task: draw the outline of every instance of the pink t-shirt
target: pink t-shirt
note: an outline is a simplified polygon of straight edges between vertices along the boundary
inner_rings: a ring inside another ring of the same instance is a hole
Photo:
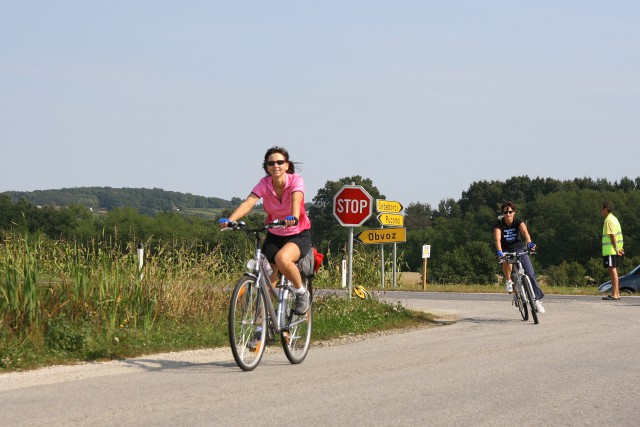
[[[282,236],[287,236],[297,234],[311,227],[310,220],[306,214],[304,202],[304,183],[303,179],[299,174],[286,174],[286,181],[281,200],[277,197],[273,185],[271,176],[264,176],[251,192],[263,199],[263,206],[264,210],[267,214],[267,223],[277,219],[283,220],[288,216],[292,215],[292,194],[297,191],[302,192],[303,196],[301,203],[299,220],[298,225],[284,228],[274,228],[269,230],[271,233]]]

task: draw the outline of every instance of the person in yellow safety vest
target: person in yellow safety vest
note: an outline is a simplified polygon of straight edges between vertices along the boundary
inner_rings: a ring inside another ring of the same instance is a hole
[[[602,234],[602,251],[604,268],[607,268],[611,279],[612,289],[612,294],[602,298],[605,300],[620,300],[619,287],[619,281],[617,268],[624,254],[623,245],[623,238],[620,224],[618,220],[613,214],[613,206],[610,201],[606,201],[601,204],[601,215],[605,217]]]

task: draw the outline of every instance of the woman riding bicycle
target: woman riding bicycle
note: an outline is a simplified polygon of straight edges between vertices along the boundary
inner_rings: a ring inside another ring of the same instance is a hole
[[[304,182],[301,176],[295,173],[294,163],[289,161],[289,152],[283,147],[271,147],[265,154],[262,166],[267,175],[258,182],[249,195],[234,211],[228,218],[221,218],[218,225],[222,230],[231,222],[237,221],[249,213],[259,200],[263,198],[263,208],[267,215],[267,223],[277,219],[284,219],[286,227],[270,229],[264,242],[262,250],[270,264],[273,270],[270,280],[275,285],[278,280],[278,271],[293,283],[296,300],[295,314],[304,314],[309,308],[309,292],[302,286],[303,281],[296,262],[307,254],[312,245],[310,230],[311,224],[305,210],[304,197]]]
[[[520,236],[524,237],[527,249],[535,250],[536,246],[531,240],[528,230],[525,223],[519,219],[515,219],[515,203],[511,202],[507,202],[501,205],[502,215],[496,223],[494,227],[494,240],[498,258],[504,257],[503,251],[512,252],[519,252],[523,251],[525,246],[521,240]],[[545,310],[540,301],[545,296],[537,282],[531,261],[527,254],[522,254],[520,258],[524,269],[531,281],[535,296],[535,307],[539,313],[544,313]],[[511,279],[511,275],[512,265],[503,261],[502,266],[506,284],[505,291],[511,293],[513,289],[513,283]]]

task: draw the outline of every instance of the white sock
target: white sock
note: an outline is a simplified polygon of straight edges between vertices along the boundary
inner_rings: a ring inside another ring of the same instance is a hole
[[[298,295],[303,294],[306,290],[305,288],[301,286],[300,288],[295,288],[293,289],[293,293]]]

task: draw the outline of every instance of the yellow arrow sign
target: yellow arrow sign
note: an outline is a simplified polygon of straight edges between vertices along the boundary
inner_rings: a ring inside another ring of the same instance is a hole
[[[400,243],[406,242],[406,228],[389,228],[385,229],[370,229],[362,230],[353,237],[360,242],[366,244]]]
[[[379,212],[394,213],[398,213],[402,211],[403,207],[400,203],[396,201],[392,201],[381,199],[376,199],[376,211]]]
[[[404,227],[404,216],[400,214],[384,213],[380,213],[377,218],[381,225],[389,226],[394,227]]]

